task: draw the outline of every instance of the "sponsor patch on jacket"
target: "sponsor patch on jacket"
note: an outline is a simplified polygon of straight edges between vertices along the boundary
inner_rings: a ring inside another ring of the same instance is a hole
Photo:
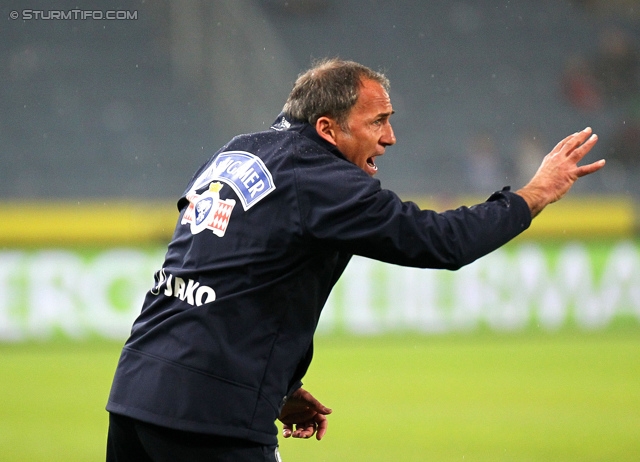
[[[209,189],[202,194],[193,193],[188,195],[189,205],[182,218],[181,225],[190,224],[190,229],[192,234],[197,234],[206,229],[212,230],[215,235],[219,237],[223,237],[227,228],[231,214],[236,203],[235,199],[220,199],[219,192],[223,185],[219,182],[215,182],[210,185]]]
[[[245,212],[275,189],[275,185],[271,174],[261,159],[253,154],[245,151],[228,151],[218,155],[211,164],[197,179],[192,187],[192,191],[196,191],[212,181],[221,181],[229,185],[236,193],[242,204]]]

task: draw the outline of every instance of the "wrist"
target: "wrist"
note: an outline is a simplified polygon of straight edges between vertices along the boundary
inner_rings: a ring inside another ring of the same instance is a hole
[[[532,218],[536,217],[551,201],[547,197],[546,191],[542,188],[529,184],[515,192],[523,198],[529,207]]]

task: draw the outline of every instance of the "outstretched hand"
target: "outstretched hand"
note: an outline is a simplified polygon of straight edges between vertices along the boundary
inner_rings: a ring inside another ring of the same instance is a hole
[[[516,192],[523,197],[529,206],[532,216],[535,217],[545,206],[562,198],[570,189],[578,178],[595,172],[605,165],[604,159],[587,165],[577,166],[578,162],[591,150],[598,140],[597,135],[592,134],[592,129],[588,127],[582,131],[574,133],[558,143],[552,151],[545,156],[540,167],[529,183],[521,189]]]
[[[321,440],[324,436],[327,430],[328,423],[326,415],[330,414],[332,410],[324,406],[307,391],[299,387],[287,400],[280,414],[279,419],[283,424],[283,436],[286,438],[293,436],[295,438],[309,438],[316,434],[316,439]]]

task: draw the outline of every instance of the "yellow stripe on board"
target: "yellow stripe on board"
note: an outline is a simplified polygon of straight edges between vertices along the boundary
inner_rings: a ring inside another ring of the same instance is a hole
[[[636,228],[636,221],[634,205],[631,200],[623,198],[612,199],[614,198],[593,197],[588,199],[582,199],[566,198],[547,207],[533,222],[527,233],[530,238],[558,237],[577,238],[616,237],[628,237],[634,235]]]
[[[178,215],[174,199],[151,201],[105,201],[101,200],[81,201],[30,201],[7,203],[0,203],[0,246],[51,245],[120,245],[158,242],[167,243],[173,232]],[[575,238],[628,237],[634,235],[637,224],[633,201],[624,197],[581,197],[567,198],[546,208],[533,222],[530,228],[522,237],[528,239],[555,238]],[[437,210],[454,208],[462,204],[469,205],[483,201],[470,198],[453,198],[449,200],[422,198],[412,199],[422,207]]]
[[[171,237],[178,215],[174,200],[137,202],[131,201],[43,201],[0,203],[0,245],[5,246],[39,245],[116,244],[133,244],[159,241],[166,242]]]

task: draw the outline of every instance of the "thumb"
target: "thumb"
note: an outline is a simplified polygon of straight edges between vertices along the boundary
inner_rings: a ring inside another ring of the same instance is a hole
[[[321,403],[312,395],[307,390],[299,389],[300,394],[299,397],[305,402],[308,407],[316,412],[326,415],[331,414],[332,410]]]
[[[312,399],[314,400],[309,403],[311,408],[316,412],[325,415],[331,414],[333,410],[325,406],[316,399],[314,398]]]

